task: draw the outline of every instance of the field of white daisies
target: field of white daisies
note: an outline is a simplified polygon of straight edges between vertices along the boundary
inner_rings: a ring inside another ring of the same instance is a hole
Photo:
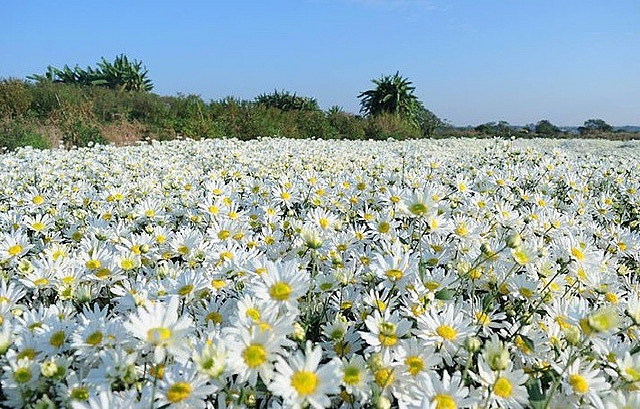
[[[40,151],[27,148],[0,157],[0,406],[37,408],[438,408],[640,408],[640,142],[517,140],[330,141],[263,139],[255,141],[179,141],[132,146]]]

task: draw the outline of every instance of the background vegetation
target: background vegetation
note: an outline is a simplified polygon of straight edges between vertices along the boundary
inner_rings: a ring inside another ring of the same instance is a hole
[[[207,102],[197,95],[161,96],[150,92],[154,86],[143,63],[120,55],[112,62],[103,59],[94,67],[47,67],[46,73],[33,75],[25,79],[0,79],[0,149],[12,149],[28,145],[41,148],[63,145],[67,147],[104,143],[126,144],[154,139],[190,138],[194,139],[235,137],[244,140],[267,136],[334,139],[400,139],[454,136],[477,137],[576,137],[576,133],[564,131],[546,120],[523,127],[515,127],[503,121],[482,124],[472,128],[457,128],[443,122],[423,105],[413,93],[415,88],[409,80],[398,73],[372,80],[374,87],[359,94],[361,109],[359,114],[351,114],[336,105],[323,112],[314,98],[277,90],[259,95],[253,100],[240,100],[233,97]],[[590,119],[575,131],[585,138],[629,139],[638,137],[638,133],[616,131],[602,119]]]

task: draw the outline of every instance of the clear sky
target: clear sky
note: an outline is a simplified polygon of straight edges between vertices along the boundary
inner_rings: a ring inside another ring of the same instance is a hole
[[[103,56],[111,61],[120,53],[144,62],[155,85],[154,92],[164,95],[198,94],[208,101],[230,95],[247,99],[278,89],[316,98],[323,109],[336,104],[351,112],[359,111],[358,93],[372,87],[371,79],[398,71],[414,83],[416,95],[438,116],[460,126],[503,120],[518,125],[546,119],[557,125],[580,125],[589,118],[601,118],[613,125],[640,125],[640,0],[219,0],[191,1],[101,0],[0,0],[0,77],[19,77],[45,72],[47,65],[94,66]]]

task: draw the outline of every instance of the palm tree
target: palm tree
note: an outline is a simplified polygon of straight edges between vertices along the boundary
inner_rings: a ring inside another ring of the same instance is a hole
[[[361,107],[360,112],[367,116],[376,116],[383,113],[393,114],[405,119],[414,120],[420,111],[422,106],[417,97],[413,93],[415,87],[411,86],[412,82],[397,72],[393,75],[382,76],[380,79],[373,79],[372,82],[376,85],[376,89],[371,89],[363,92],[357,97],[361,99]]]

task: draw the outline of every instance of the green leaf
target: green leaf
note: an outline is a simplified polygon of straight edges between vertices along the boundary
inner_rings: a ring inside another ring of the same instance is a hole
[[[536,378],[530,378],[525,384],[527,389],[530,401],[539,401],[543,402],[547,399],[542,391],[542,388],[540,380]]]
[[[449,300],[453,299],[455,292],[454,290],[448,289],[445,288],[435,293],[435,298],[439,300]]]

